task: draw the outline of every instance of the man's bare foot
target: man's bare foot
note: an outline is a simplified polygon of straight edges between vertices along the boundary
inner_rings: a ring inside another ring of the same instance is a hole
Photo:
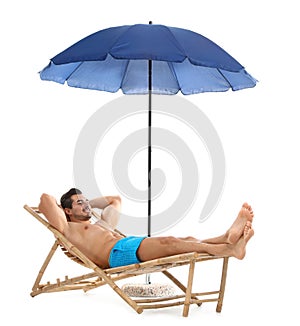
[[[235,244],[240,239],[244,232],[245,224],[246,226],[247,221],[252,222],[254,215],[251,206],[246,203],[244,203],[236,219],[232,225],[226,233],[227,238],[227,242],[231,244]]]
[[[247,221],[245,226],[244,229],[243,235],[235,245],[234,244],[232,256],[240,260],[244,258],[246,253],[246,246],[248,242],[252,237],[254,235],[254,231],[252,228],[252,223],[249,221]]]
[[[252,222],[248,221],[247,221],[244,228],[243,237],[246,238],[250,231],[251,228],[252,230]]]
[[[253,220],[254,214],[252,208],[248,203],[245,203],[241,206],[247,209],[249,211],[251,216],[252,216],[252,218]],[[252,219],[251,221],[252,223]]]

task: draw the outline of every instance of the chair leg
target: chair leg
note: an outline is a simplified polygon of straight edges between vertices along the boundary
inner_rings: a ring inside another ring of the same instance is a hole
[[[94,271],[114,290],[117,294],[139,314],[140,314],[143,312],[143,308],[138,305],[135,300],[131,299],[130,296],[125,293],[119,287],[112,279],[109,275],[107,275],[104,273],[95,265]]]
[[[166,276],[177,286],[185,293],[186,293],[187,289],[183,284],[168,271],[166,270],[167,271],[162,271],[162,273]],[[196,296],[191,296],[192,299],[198,300],[198,297]],[[200,306],[199,307],[202,305],[202,302],[200,302],[196,304],[198,305],[196,306]]]
[[[48,254],[39,272],[34,284],[32,288],[31,296],[33,297],[39,292],[37,291],[39,288],[40,282],[47,267],[56,250],[59,245],[59,242],[56,240],[53,245]]]
[[[222,309],[223,302],[225,289],[227,273],[229,257],[224,257],[223,259],[223,263],[221,281],[219,294],[218,303],[216,309],[217,312],[220,313]]]
[[[193,281],[195,265],[195,261],[193,260],[191,260],[189,266],[188,280],[186,292],[184,306],[183,313],[183,317],[187,317],[189,312],[189,306],[190,308],[192,289]]]

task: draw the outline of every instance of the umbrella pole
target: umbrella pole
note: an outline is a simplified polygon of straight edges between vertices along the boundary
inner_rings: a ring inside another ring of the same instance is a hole
[[[148,228],[148,237],[152,236],[151,235],[151,194],[152,196],[151,189],[151,183],[152,155],[152,103],[152,60],[149,60],[148,63]],[[150,274],[146,274],[146,284],[151,284],[150,278]],[[149,24],[152,24],[152,21],[149,21]]]
[[[152,129],[151,131],[152,123],[152,60],[149,60],[148,63],[148,231],[148,237],[152,236],[151,235],[151,181],[152,155]],[[151,284],[150,278],[150,274],[146,274],[146,284]]]
[[[152,133],[151,135],[152,129],[151,131],[152,123],[152,60],[148,60],[148,237],[152,236],[151,235],[151,180],[152,156]],[[149,25],[151,25],[153,21],[149,21]]]
[[[152,236],[151,235],[151,181],[152,155],[152,60],[149,60],[148,65],[149,80],[148,101],[148,237]]]

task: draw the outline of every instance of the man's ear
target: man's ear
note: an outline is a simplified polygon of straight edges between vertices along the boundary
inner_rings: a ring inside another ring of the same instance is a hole
[[[71,214],[71,209],[69,208],[65,208],[64,211],[66,214],[70,216]]]

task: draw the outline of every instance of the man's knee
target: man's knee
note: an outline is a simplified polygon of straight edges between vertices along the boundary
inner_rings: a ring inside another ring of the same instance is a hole
[[[168,247],[172,247],[178,244],[179,240],[179,239],[173,236],[168,236],[166,237],[162,237],[160,241],[161,245],[167,246]]]

